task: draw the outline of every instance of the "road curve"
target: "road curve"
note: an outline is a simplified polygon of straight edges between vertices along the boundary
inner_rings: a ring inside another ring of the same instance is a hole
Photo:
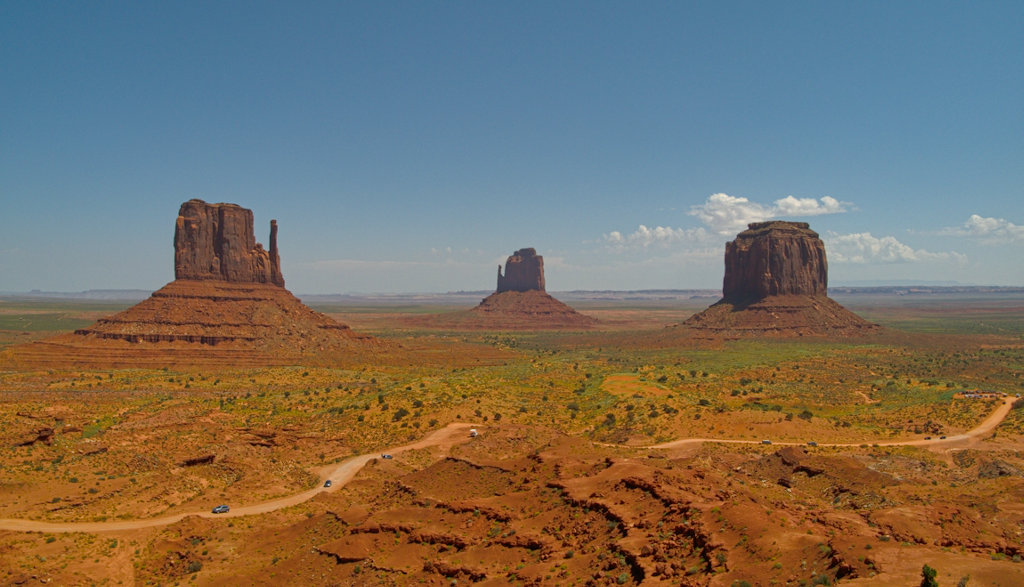
[[[817,443],[822,447],[856,447],[868,443],[879,446],[924,446],[951,445],[988,434],[998,426],[1009,413],[1017,398],[1009,395],[987,418],[974,428],[962,434],[939,438],[884,442],[878,442],[868,441],[856,443]],[[703,443],[750,444],[764,444],[759,440],[740,440],[700,438],[676,439],[675,440],[660,444],[637,448],[663,449],[674,448],[690,444]],[[807,442],[778,442],[772,441],[771,445],[792,446],[804,446]]]
[[[234,507],[225,514],[214,514],[207,510],[186,512],[155,518],[132,520],[96,522],[49,522],[21,519],[0,519],[0,530],[55,533],[84,532],[89,533],[134,530],[173,524],[189,516],[208,518],[226,518],[265,513],[303,503],[320,493],[336,491],[352,480],[359,471],[370,461],[379,457],[381,453],[370,453],[349,458],[333,468],[326,468],[328,474],[321,476],[316,487],[299,493],[255,504]],[[470,440],[468,430],[475,425],[466,423],[454,423],[430,433],[416,442],[387,450],[387,454],[399,454],[406,451],[436,446],[440,446],[449,449],[455,445]],[[332,487],[326,488],[322,486],[326,479],[332,479]]]
[[[227,518],[266,513],[302,503],[322,492],[332,492],[344,487],[369,462],[378,457],[380,453],[370,453],[349,458],[332,469],[328,468],[329,474],[321,476],[317,487],[300,493],[254,504],[234,507],[226,514],[214,514],[206,510],[180,513],[163,517],[135,520],[73,523],[69,522],[48,522],[20,519],[0,519],[0,530],[55,533],[84,532],[90,533],[133,530],[173,524],[189,516],[208,518]],[[916,440],[871,443],[878,446],[926,446],[954,444],[990,433],[1008,415],[1016,398],[1007,396],[999,407],[976,427],[962,434],[948,437],[944,439]],[[388,454],[399,454],[406,451],[435,446],[440,446],[449,449],[455,445],[470,440],[468,430],[476,425],[465,423],[453,423],[427,435],[419,441],[387,450]],[[665,449],[700,443],[747,444],[763,444],[758,440],[743,440],[700,438],[686,438],[651,446],[630,448]],[[823,447],[855,447],[865,443],[818,443]],[[790,446],[807,444],[803,442],[771,442],[774,445]],[[332,487],[326,488],[321,486],[326,479],[332,479]]]

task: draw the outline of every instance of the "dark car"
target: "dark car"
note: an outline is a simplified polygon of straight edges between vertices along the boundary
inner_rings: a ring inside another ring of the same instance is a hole
[[[323,487],[328,488],[332,486],[332,481],[329,479],[325,481]]]
[[[925,439],[923,440],[931,440],[931,436],[927,436],[923,438]]]
[[[212,509],[212,513],[217,514],[226,513],[230,510],[228,505],[218,505]]]
[[[818,445],[816,441],[809,441],[808,443],[807,441],[807,446],[812,447],[817,447]]]
[[[944,439],[948,438],[944,435],[939,437],[941,438],[939,439]]]
[[[381,455],[383,459],[391,459],[393,458],[391,454],[383,454]]]

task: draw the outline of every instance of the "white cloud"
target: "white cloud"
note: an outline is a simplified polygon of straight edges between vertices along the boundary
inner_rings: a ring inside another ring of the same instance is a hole
[[[979,239],[986,243],[1002,243],[1024,241],[1024,226],[1017,225],[1002,218],[984,217],[973,213],[960,227],[951,227],[941,230],[940,234],[969,237]]]
[[[704,204],[691,207],[689,214],[696,217],[713,231],[719,234],[731,234],[739,232],[746,228],[748,223],[766,220],[771,215],[766,207],[758,203],[750,202],[747,198],[730,196],[723,193],[718,193],[710,196]]]
[[[721,236],[732,236],[745,229],[749,223],[764,221],[775,217],[810,216],[846,212],[850,205],[828,196],[818,199],[789,196],[779,199],[769,206],[753,202],[746,198],[717,193],[709,196],[703,204],[691,207],[689,215],[697,217],[705,226],[694,228],[677,228],[662,226],[649,227],[641,224],[633,232],[626,234],[620,231],[612,231],[603,235],[604,242],[611,248],[617,251],[665,248],[679,244],[690,245],[686,255],[694,257],[704,257],[709,250],[720,250]]]
[[[876,237],[868,232],[842,235],[830,234],[826,237],[827,255],[830,261],[859,264],[872,263],[910,263],[941,260],[951,260],[961,263],[966,262],[967,257],[961,253],[951,252],[932,252],[922,249],[915,249],[891,236]]]
[[[813,216],[846,212],[851,207],[849,203],[842,202],[830,196],[825,196],[819,199],[809,198],[797,198],[791,195],[777,200],[769,206],[753,202],[744,197],[734,197],[721,192],[710,196],[703,204],[692,207],[688,214],[696,217],[716,233],[723,235],[732,235],[746,229],[748,224],[784,216]]]
[[[846,212],[849,204],[841,202],[829,196],[824,196],[820,199],[808,198],[797,198],[791,195],[775,201],[772,216],[813,216]]]
[[[676,242],[699,242],[704,240],[709,236],[703,228],[688,229],[665,227],[659,226],[652,228],[640,224],[632,234],[624,235],[617,230],[603,235],[605,241],[612,246],[620,248],[631,247],[637,247],[648,248],[653,245],[665,246]]]

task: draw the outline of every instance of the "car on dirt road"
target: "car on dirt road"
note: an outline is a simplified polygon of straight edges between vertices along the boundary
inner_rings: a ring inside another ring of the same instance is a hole
[[[227,513],[230,509],[228,505],[222,505],[224,504],[216,506],[212,509],[212,513],[216,514]]]
[[[324,482],[323,487],[328,488],[330,488],[332,485],[332,481],[329,479]]]

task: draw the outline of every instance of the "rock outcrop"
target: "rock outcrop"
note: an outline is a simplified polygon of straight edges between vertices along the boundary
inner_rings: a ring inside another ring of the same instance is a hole
[[[174,239],[175,255],[175,278],[191,280],[213,280],[237,283],[268,283],[284,287],[277,244],[277,220],[271,220],[269,251],[263,249],[262,244],[255,242],[253,214],[251,210],[229,203],[210,204],[198,199],[192,199],[182,204],[177,219]]]
[[[751,301],[775,295],[799,295],[822,296],[827,295],[827,264],[824,245],[816,232],[812,231],[805,222],[770,221],[750,224],[748,229],[738,234],[735,240],[726,244],[723,298],[735,302]]]
[[[544,269],[542,256],[537,255],[534,248],[524,248],[514,252],[506,261],[504,276],[500,264],[498,270],[496,293],[511,291],[523,292],[536,290],[541,292],[545,291]]]
[[[695,333],[729,337],[755,336],[858,335],[878,331],[879,327],[860,318],[827,296],[827,262],[824,244],[806,222],[771,221],[751,224],[732,241],[726,244],[723,298],[714,305],[684,321],[682,326]]]
[[[17,352],[18,361],[26,364],[137,367],[189,364],[251,366],[360,360],[387,350],[390,346],[373,338],[353,333],[347,326],[308,307],[285,289],[277,246],[277,222],[271,221],[269,252],[254,240],[252,211],[233,204],[208,204],[198,199],[183,203],[175,224],[175,279],[135,306],[69,334],[24,346]]]

